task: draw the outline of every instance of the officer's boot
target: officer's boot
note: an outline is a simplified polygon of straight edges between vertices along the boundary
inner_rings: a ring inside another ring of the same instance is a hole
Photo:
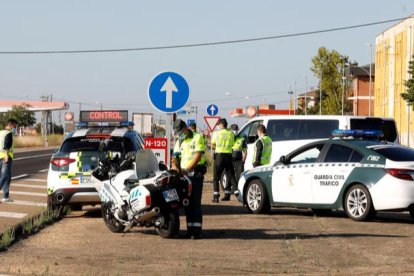
[[[213,197],[212,202],[215,203],[219,203],[219,195],[218,194],[214,194]]]
[[[221,200],[224,201],[229,201],[230,199],[230,194],[228,193],[227,192],[224,196],[224,198],[223,196]]]

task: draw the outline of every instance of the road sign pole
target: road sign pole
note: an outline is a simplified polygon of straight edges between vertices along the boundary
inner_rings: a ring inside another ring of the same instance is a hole
[[[167,152],[166,154],[167,164],[166,164],[169,169],[170,167],[170,153],[172,133],[171,127],[172,123],[172,118],[173,114],[171,113],[167,113],[166,124],[166,128],[167,146]]]

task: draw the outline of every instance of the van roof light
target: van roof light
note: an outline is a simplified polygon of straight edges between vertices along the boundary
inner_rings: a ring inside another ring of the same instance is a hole
[[[380,130],[352,130],[336,129],[332,131],[332,137],[335,138],[353,138],[372,139],[379,139],[384,138],[384,133]]]

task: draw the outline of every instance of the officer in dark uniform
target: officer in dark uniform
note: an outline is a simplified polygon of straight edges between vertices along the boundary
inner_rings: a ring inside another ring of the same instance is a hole
[[[235,178],[237,183],[240,178],[240,174],[244,171],[244,163],[246,158],[247,152],[247,144],[245,140],[242,136],[238,134],[239,129],[237,124],[232,124],[230,128],[233,132],[235,136],[235,142],[232,149],[233,149],[232,155],[234,168],[235,172]]]
[[[223,118],[219,120],[218,126],[218,130],[214,134],[212,140],[212,147],[214,151],[214,163],[213,182],[214,190],[212,203],[219,203],[219,180],[224,170],[227,172],[228,184],[225,191],[225,195],[222,199],[222,201],[230,201],[230,195],[235,192],[236,188],[236,183],[234,169],[232,159],[232,148],[234,144],[234,136],[233,132],[227,129],[227,120]]]
[[[196,239],[200,238],[202,230],[202,214],[201,203],[204,175],[207,172],[205,156],[205,144],[203,136],[196,132],[189,130],[185,122],[179,119],[174,122],[173,127],[174,132],[178,139],[175,144],[172,162],[172,168],[188,175],[192,183],[192,193],[190,197],[190,204],[185,209],[187,224],[187,238]]]

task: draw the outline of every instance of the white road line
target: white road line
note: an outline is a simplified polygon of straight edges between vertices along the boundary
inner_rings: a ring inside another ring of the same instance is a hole
[[[26,159],[39,158],[37,157],[51,156],[54,154],[52,153],[48,153],[50,154],[45,154],[30,156],[22,157],[13,159],[13,161],[17,161]]]
[[[38,185],[24,184],[18,183],[14,183],[10,185],[12,185],[12,187],[21,187],[26,188],[41,189],[45,189],[48,187],[45,185]]]
[[[41,182],[45,182],[46,184],[47,180],[48,179],[41,179],[29,178],[24,180],[26,181]]]
[[[40,170],[37,172],[44,173],[42,172],[46,172],[50,169],[48,168]]]
[[[13,180],[23,178],[29,176],[28,174],[23,174],[21,175],[15,176],[11,178]]]
[[[9,212],[0,211],[0,217],[13,218],[23,218],[28,215],[25,213]]]
[[[26,201],[19,200],[15,200],[12,202],[6,203],[8,204],[23,205],[30,206],[47,207],[47,203],[40,202]]]
[[[45,191],[45,193],[41,193],[27,192],[11,191],[10,190],[10,194],[15,195],[26,195],[33,196],[42,197],[46,197],[47,195]]]

